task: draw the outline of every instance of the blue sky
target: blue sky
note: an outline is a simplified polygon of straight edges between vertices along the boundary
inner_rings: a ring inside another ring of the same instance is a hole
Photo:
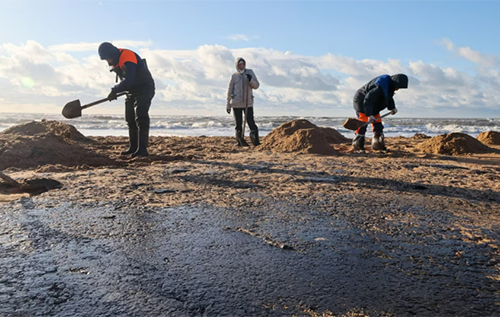
[[[0,112],[11,112],[14,105],[18,111],[34,111],[59,112],[64,102],[79,98],[91,101],[105,93],[114,82],[96,56],[97,45],[103,41],[126,44],[147,59],[158,84],[158,91],[152,112],[159,114],[188,114],[192,112],[217,115],[225,108],[225,92],[234,57],[239,54],[246,55],[249,65],[261,79],[261,89],[256,92],[256,107],[261,107],[260,115],[290,114],[295,115],[344,116],[352,113],[351,97],[358,87],[380,73],[401,72],[410,75],[410,88],[397,94],[396,105],[400,104],[401,116],[451,116],[500,116],[499,62],[500,54],[499,22],[500,2],[494,1],[139,1],[27,1],[0,1],[0,61],[9,64],[9,69],[0,67],[0,83],[16,94],[1,96]],[[122,113],[121,104],[115,103],[92,110],[97,112]],[[34,86],[18,85],[25,77],[33,78]],[[38,59],[28,57],[41,51],[51,56]],[[76,78],[85,76],[93,79],[89,83]],[[73,44],[81,44],[83,48],[76,49]],[[12,74],[21,74],[17,80]]]

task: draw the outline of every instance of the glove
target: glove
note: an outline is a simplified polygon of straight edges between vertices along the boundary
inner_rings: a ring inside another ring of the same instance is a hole
[[[229,115],[231,113],[231,109],[232,108],[228,107],[227,106],[226,111]]]
[[[395,109],[390,110],[390,112],[393,116],[394,115],[398,112],[397,108],[393,108]]]
[[[249,82],[250,81],[252,80],[252,76],[250,74],[246,74],[246,76]]]
[[[369,116],[368,124],[369,123],[371,123],[376,121],[375,117],[373,115]]]
[[[117,94],[112,90],[109,94],[107,98],[109,101],[116,100],[117,98]]]

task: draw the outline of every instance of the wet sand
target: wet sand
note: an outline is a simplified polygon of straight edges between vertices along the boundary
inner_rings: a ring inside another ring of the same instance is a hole
[[[39,195],[0,193],[0,315],[15,316],[333,316],[500,316],[500,146],[489,153],[449,156],[421,153],[417,149],[422,140],[417,138],[387,138],[389,153],[352,154],[348,143],[333,145],[339,154],[330,156],[259,151],[252,148],[235,148],[233,138],[213,137],[151,137],[150,157],[132,160],[117,154],[127,144],[124,137],[94,137],[82,146],[112,160],[113,165],[97,166],[46,165],[30,168],[7,168],[4,172],[15,179],[50,178],[62,183],[63,187]]]

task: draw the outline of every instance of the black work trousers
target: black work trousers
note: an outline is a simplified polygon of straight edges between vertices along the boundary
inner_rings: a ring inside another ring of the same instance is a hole
[[[243,115],[246,109],[242,108],[233,108],[233,112],[235,120],[236,125],[235,129],[238,133],[242,131],[243,119]],[[255,123],[253,107],[248,107],[246,117],[248,125],[251,131],[255,131],[259,129]]]
[[[153,98],[155,94],[155,90],[153,90],[138,94],[127,94],[127,97],[125,101],[125,118],[128,125],[129,129],[135,130],[139,128],[144,128],[149,129],[150,123],[149,111],[151,104]]]

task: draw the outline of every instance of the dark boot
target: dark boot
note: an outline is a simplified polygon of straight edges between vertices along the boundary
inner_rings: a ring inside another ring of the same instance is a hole
[[[364,149],[365,143],[365,136],[363,135],[356,135],[352,142],[353,147],[355,151],[360,151],[364,152],[366,150]]]
[[[244,138],[242,134],[242,131],[238,131],[237,129],[235,136],[235,137],[237,141],[237,146],[249,146],[245,139]]]
[[[140,127],[139,130],[139,137],[138,150],[130,156],[135,157],[144,157],[149,155],[149,154],[147,150],[149,134],[149,127]]]
[[[384,135],[380,133],[376,133],[372,139],[372,148],[373,150],[382,151],[386,151],[387,149],[385,145],[384,136]]]
[[[132,154],[136,152],[138,147],[138,130],[137,128],[133,129],[129,128],[129,149],[120,153],[123,155],[127,155]]]
[[[250,137],[252,142],[254,146],[257,146],[261,144],[259,138],[258,130],[254,130],[250,132]]]

